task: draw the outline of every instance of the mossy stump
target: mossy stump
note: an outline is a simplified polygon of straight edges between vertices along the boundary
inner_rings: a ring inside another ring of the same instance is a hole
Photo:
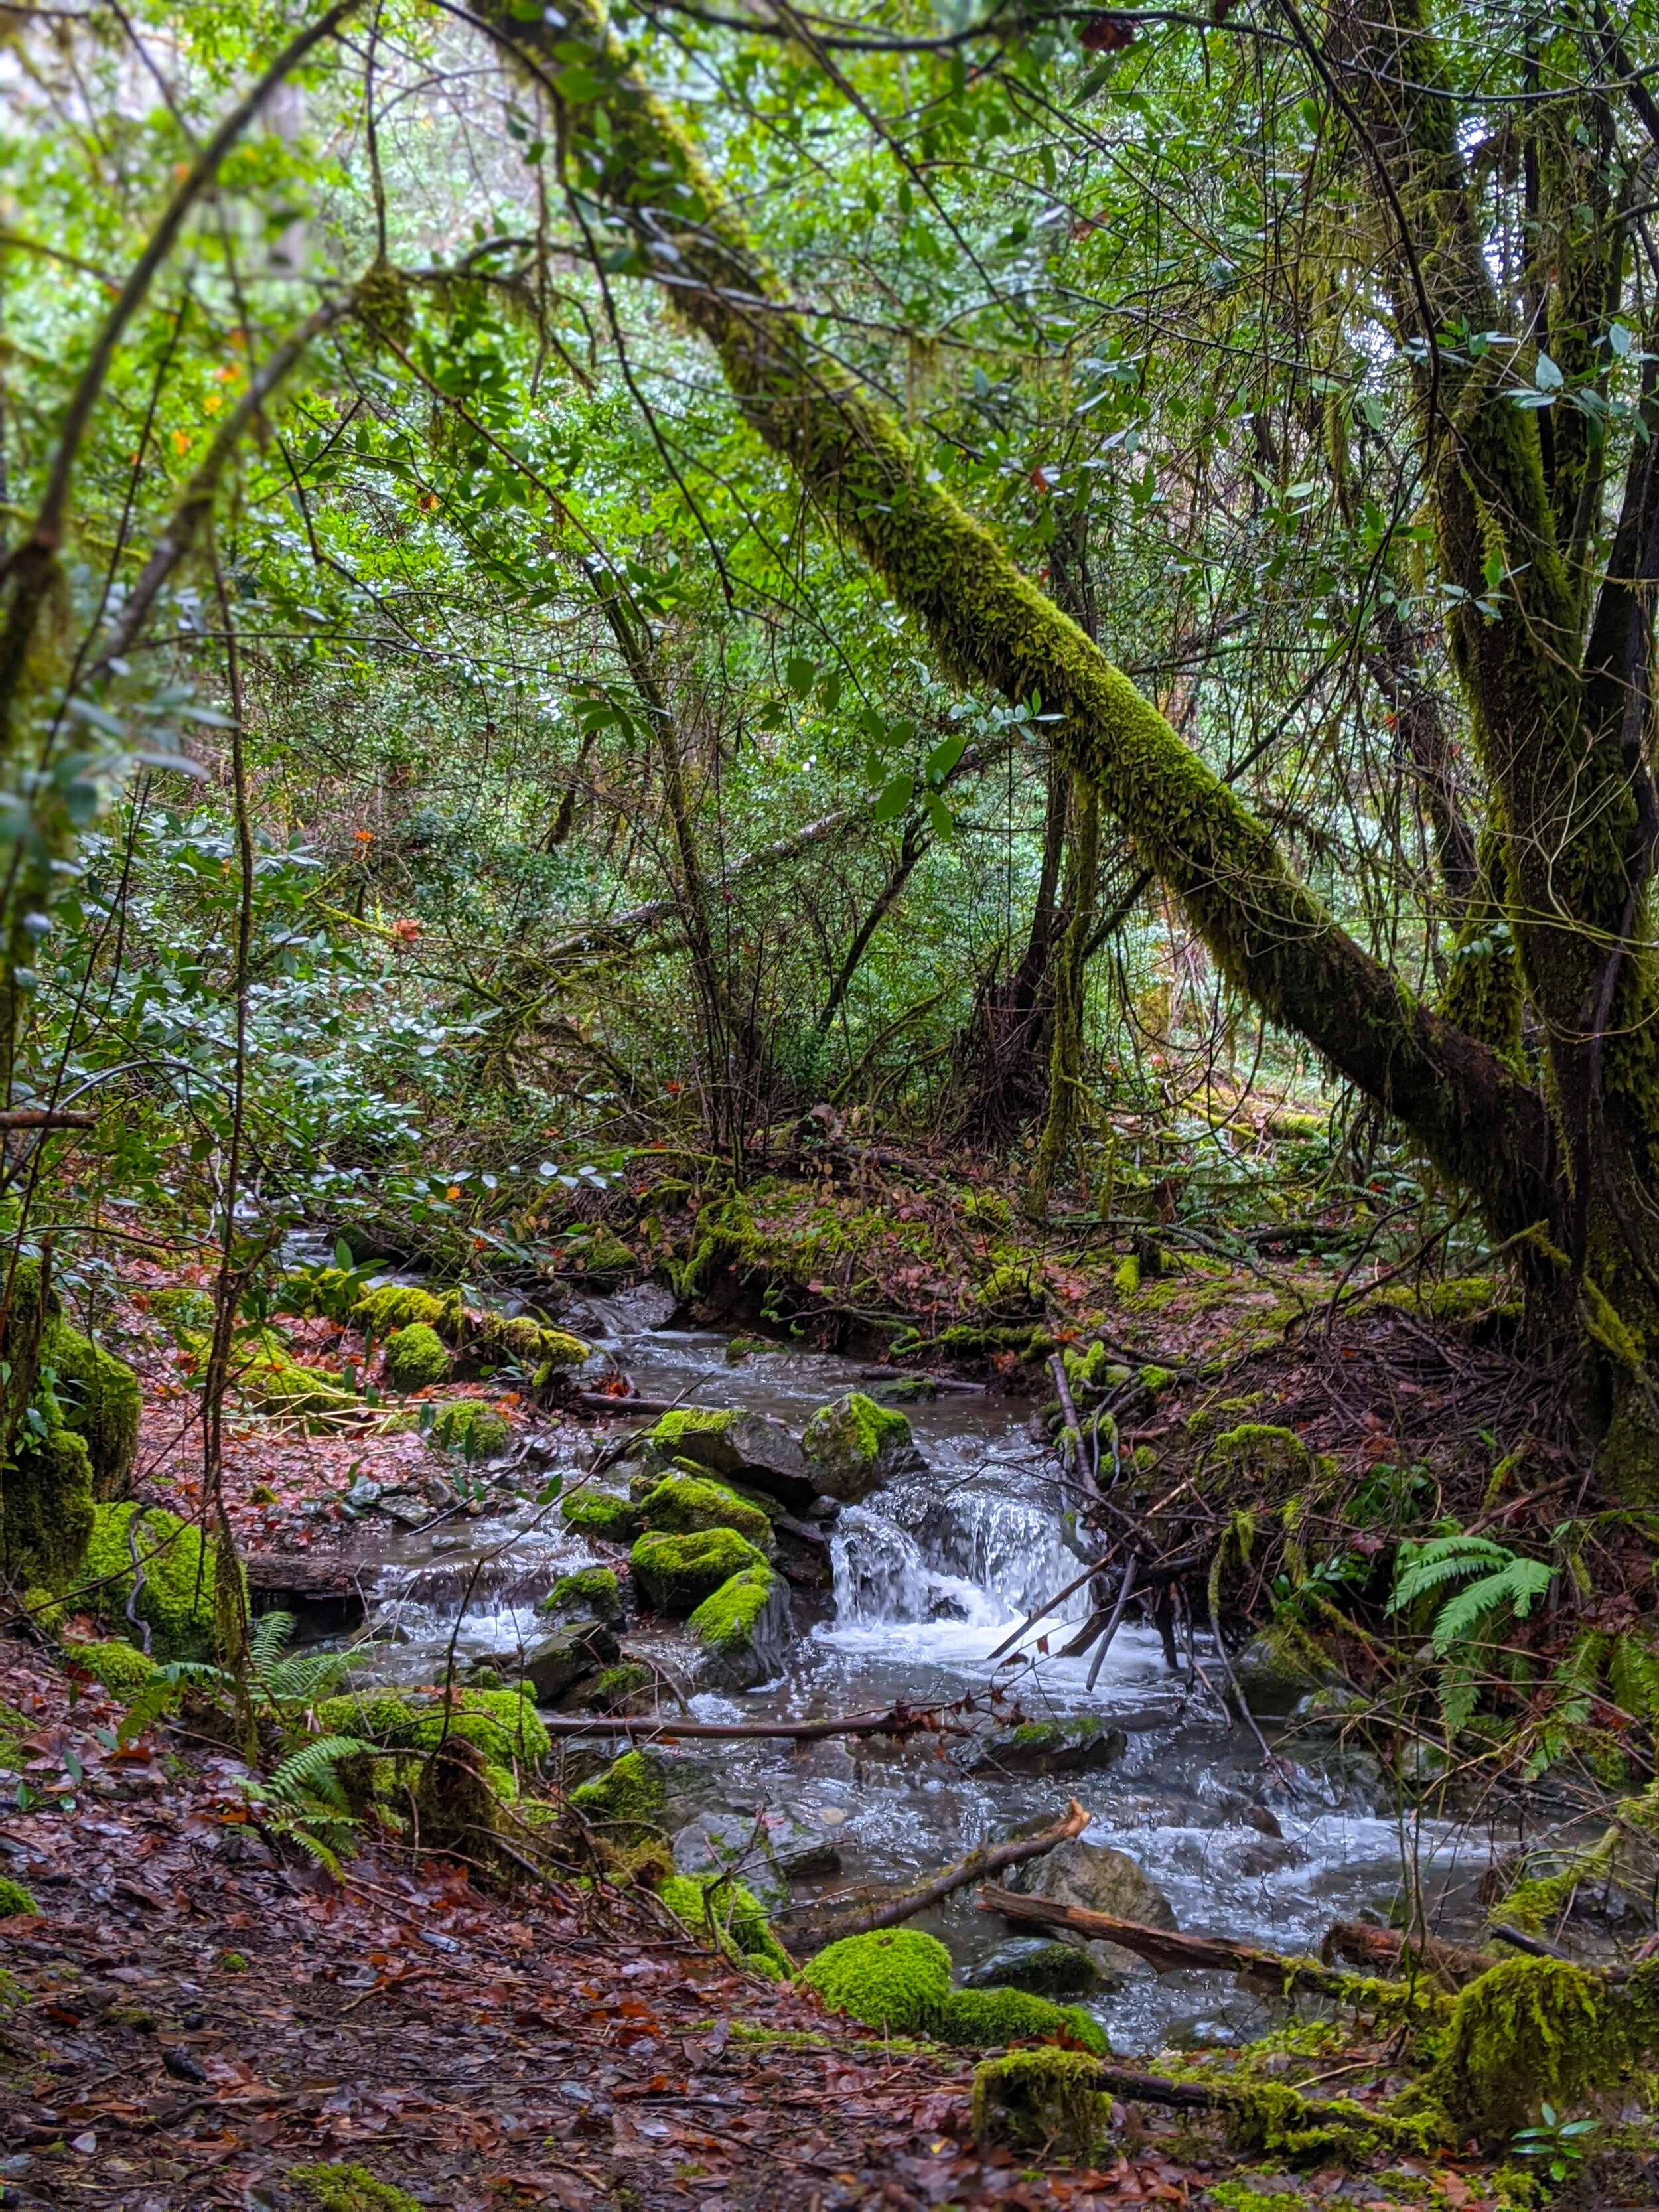
[[[1109,2115],[1109,2100],[1100,2088],[1098,2062],[1086,2052],[1047,2049],[1017,2051],[983,2063],[975,2069],[972,2101],[973,2128],[976,2142],[983,2151],[1001,2142],[1015,2151],[1084,2163],[1090,2160],[1104,2135]]]

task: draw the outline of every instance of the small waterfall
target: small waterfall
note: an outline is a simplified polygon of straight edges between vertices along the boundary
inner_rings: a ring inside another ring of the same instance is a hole
[[[950,1620],[991,1626],[1002,1618],[1002,1607],[975,1582],[929,1565],[917,1540],[895,1522],[861,1506],[848,1506],[840,1515],[831,1542],[836,1625],[838,1629]]]
[[[921,1483],[905,1484],[842,1513],[832,1543],[837,1626],[913,1623],[948,1619],[991,1626],[1029,1613],[1075,1577],[1079,1565],[1061,1539],[1051,1506],[1018,1495],[1011,1486],[994,1488],[980,1480],[942,1492]],[[1087,1598],[1079,1591],[1060,1608],[1061,1617],[1081,1619]],[[1014,1480],[1014,1468],[995,1470]]]

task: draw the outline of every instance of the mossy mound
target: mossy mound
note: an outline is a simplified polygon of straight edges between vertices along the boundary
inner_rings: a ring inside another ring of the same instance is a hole
[[[423,1323],[414,1323],[393,1332],[386,1340],[384,1358],[384,1370],[386,1381],[399,1390],[414,1391],[441,1382],[447,1378],[451,1365],[449,1352],[434,1329]]]
[[[82,1582],[88,1586],[86,1603],[107,1620],[121,1622],[134,1584],[132,1551],[136,1548],[144,1577],[135,1609],[152,1631],[152,1657],[158,1662],[210,1656],[214,1643],[214,1594],[218,1547],[216,1541],[204,1544],[200,1529],[161,1508],[144,1509],[128,1502],[98,1505],[80,1571]],[[142,1516],[130,1543],[130,1528],[136,1515]]]
[[[55,1375],[55,1390],[66,1429],[83,1439],[88,1456],[94,1498],[105,1501],[118,1496],[127,1486],[136,1454],[141,1409],[141,1388],[134,1370],[60,1318],[49,1324],[41,1343],[41,1365]]]
[[[951,1994],[951,1962],[945,1945],[923,1931],[902,1928],[842,1938],[820,1950],[803,1969],[801,1979],[817,1992],[829,2009],[848,2014],[867,2027],[906,2035],[923,2032],[935,2011]]]
[[[911,1460],[914,1449],[910,1423],[902,1413],[879,1404],[862,1392],[854,1391],[813,1413],[800,1436],[800,1450],[825,1494],[854,1504],[889,1480]]]
[[[733,1963],[780,1979],[793,1972],[793,1962],[772,1933],[764,1909],[745,1885],[719,1875],[711,1875],[706,1881],[677,1873],[659,1883],[656,1893],[684,1925],[698,1936],[713,1942]]]
[[[1310,1463],[1306,1448],[1294,1432],[1282,1426],[1258,1422],[1244,1422],[1216,1435],[1211,1449],[1218,1459],[1231,1468],[1248,1468],[1270,1473],[1301,1475],[1308,1473]]]
[[[1046,2050],[1013,2052],[983,2063],[975,2069],[972,2105],[974,2134],[982,2151],[1002,2142],[1016,2151],[1084,2162],[1091,2160],[1106,2130],[1111,2102],[1099,2087],[1098,2067],[1086,2052]]]
[[[512,1430],[506,1416],[482,1400],[459,1399],[448,1401],[441,1407],[428,1434],[435,1448],[456,1452],[471,1462],[491,1457],[501,1451],[508,1442]]]
[[[1060,2004],[1036,1995],[1007,1988],[952,1990],[934,2005],[927,2020],[927,2031],[940,2041],[957,2046],[986,2048],[1023,2041],[1062,2041],[1099,2057],[1109,2055],[1108,2039],[1098,2023],[1079,2006]]]
[[[612,1569],[594,1565],[560,1577],[542,1603],[542,1611],[550,1613],[568,1612],[585,1615],[604,1622],[613,1621],[623,1609],[617,1579]]]
[[[326,2163],[295,2166],[289,2170],[286,2179],[318,2212],[422,2212],[418,2201],[394,2185],[380,2181],[362,2165]]]
[[[640,1265],[631,1249],[612,1230],[602,1225],[574,1232],[564,1239],[565,1262],[579,1278],[604,1294],[621,1288]]]
[[[138,1302],[145,1310],[178,1337],[211,1330],[215,1316],[214,1298],[210,1292],[194,1285],[161,1286],[141,1294]],[[300,1313],[307,1310],[297,1305],[281,1310]]]
[[[119,1638],[105,1641],[72,1643],[67,1647],[70,1659],[117,1697],[135,1698],[149,1680],[155,1663],[131,1644]]]
[[[566,1525],[586,1534],[618,1544],[629,1543],[640,1530],[640,1510],[631,1500],[605,1492],[582,1488],[562,1498],[560,1507],[561,1516]]]
[[[1460,2137],[1473,2134],[1492,2147],[1506,2142],[1517,2130],[1535,2122],[1543,2101],[1568,2109],[1591,2087],[1606,2087],[1651,2038],[1656,2021],[1643,2018],[1650,2000],[1645,1986],[1620,1996],[1577,1966],[1555,1960],[1520,1957],[1505,1960],[1462,1989],[1452,2007],[1442,2057],[1426,2085],[1450,2117]]]
[[[83,1438],[59,1427],[38,1438],[23,1435],[0,1484],[0,1554],[15,1584],[61,1593],[74,1581],[95,1525],[91,1462]]]
[[[36,1914],[39,1909],[35,1899],[27,1887],[9,1877],[0,1877],[0,1919]]]
[[[380,1691],[346,1693],[323,1701],[315,1710],[316,1730],[324,1735],[351,1735],[388,1748],[426,1754],[453,1738],[475,1747],[490,1770],[534,1770],[547,1758],[550,1738],[528,1692],[514,1689],[459,1689],[447,1695],[437,1690],[410,1693]]]
[[[733,1576],[752,1567],[767,1568],[761,1551],[731,1528],[720,1527],[681,1535],[661,1534],[642,1535],[635,1544],[629,1557],[637,1585],[653,1610],[681,1617],[690,1614]]]
[[[780,1672],[790,1631],[787,1585],[775,1571],[761,1561],[728,1577],[690,1613],[688,1625],[704,1651],[703,1686],[734,1692],[753,1687]]]
[[[615,1845],[639,1842],[659,1832],[667,1800],[665,1772],[660,1760],[645,1752],[635,1751],[622,1756],[607,1769],[570,1793],[568,1802],[586,1825],[601,1832],[603,1839]]]
[[[366,1334],[382,1340],[396,1329],[421,1324],[436,1329],[451,1314],[450,1303],[416,1285],[383,1284],[363,1294],[351,1310],[351,1322]]]
[[[724,1485],[698,1474],[676,1473],[657,1482],[641,1501],[644,1527],[653,1533],[687,1534],[718,1528],[732,1528],[769,1559],[776,1549],[769,1517],[757,1506],[748,1503]]]

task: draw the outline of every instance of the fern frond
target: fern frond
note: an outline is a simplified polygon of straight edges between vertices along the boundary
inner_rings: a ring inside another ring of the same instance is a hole
[[[1404,1610],[1451,1580],[1508,1565],[1513,1556],[1504,1547],[1486,1538],[1460,1534],[1433,1539],[1425,1543],[1401,1545],[1389,1611]]]
[[[249,1643],[250,1666],[256,1680],[263,1683],[281,1662],[295,1628],[294,1617],[286,1612],[274,1611],[262,1615],[254,1624]]]
[[[222,1692],[228,1688],[231,1678],[222,1669],[210,1662],[175,1661],[157,1667],[121,1717],[117,1729],[118,1741],[124,1744],[134,1739],[178,1703],[186,1686]]]
[[[1443,1654],[1452,1644],[1463,1641],[1491,1615],[1507,1604],[1512,1607],[1517,1620],[1528,1617],[1534,1601],[1547,1589],[1554,1574],[1547,1563],[1510,1557],[1502,1571],[1484,1575],[1481,1579],[1450,1598],[1437,1614],[1431,1635],[1436,1651]]]
[[[265,1798],[298,1808],[304,1808],[309,1801],[320,1800],[345,1819],[350,1819],[349,1807],[336,1769],[342,1759],[367,1752],[372,1747],[358,1738],[327,1735],[307,1743],[279,1765],[262,1787]]]

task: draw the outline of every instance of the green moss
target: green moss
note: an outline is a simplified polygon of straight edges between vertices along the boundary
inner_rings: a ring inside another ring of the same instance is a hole
[[[0,1547],[9,1575],[15,1584],[37,1585],[59,1594],[73,1582],[95,1524],[91,1465],[84,1439],[60,1428],[38,1439],[24,1437],[14,1458],[0,1475]]]
[[[760,1620],[781,1582],[770,1567],[761,1562],[729,1577],[691,1613],[687,1625],[703,1644],[719,1652],[742,1650],[752,1644]]]
[[[1044,1289],[1039,1264],[1028,1259],[1004,1262],[992,1267],[979,1285],[978,1298],[986,1313],[1010,1315],[1038,1311],[1043,1304]]]
[[[154,1671],[155,1662],[132,1644],[118,1638],[106,1641],[74,1643],[67,1647],[70,1657],[117,1696],[133,1698],[146,1684]]]
[[[0,1877],[0,1919],[38,1913],[39,1909],[33,1896],[24,1886],[8,1877]]]
[[[937,1939],[920,1930],[902,1928],[842,1938],[819,1951],[803,1970],[801,1979],[818,1993],[829,2009],[849,2015],[866,2026],[904,2033],[924,2031],[935,2008],[951,1995],[951,1968],[949,1952]]]
[[[993,1230],[1008,1227],[1012,1219],[1012,1210],[1007,1200],[998,1194],[986,1189],[969,1192],[960,1201],[961,1215],[969,1225],[981,1230]]]
[[[457,1689],[447,1701],[441,1691],[401,1694],[388,1691],[353,1692],[325,1700],[314,1711],[318,1734],[356,1736],[372,1743],[417,1754],[434,1751],[441,1742],[458,1739],[475,1747],[489,1767],[536,1769],[548,1755],[550,1741],[528,1689]]]
[[[82,1437],[87,1448],[94,1499],[117,1497],[128,1485],[136,1453],[141,1409],[141,1387],[133,1369],[61,1319],[48,1325],[41,1344],[41,1364],[56,1374],[56,1391],[67,1429]]]
[[[1099,2057],[1109,2054],[1106,2034],[1087,2012],[1077,2005],[1061,2005],[1041,1996],[1006,1988],[952,1990],[933,2007],[926,2022],[928,2031],[943,2043],[981,2048],[1023,2041],[1067,2041]]]
[[[386,1380],[399,1390],[412,1391],[444,1381],[449,1373],[450,1352],[434,1330],[426,1324],[415,1323],[393,1332],[385,1342],[384,1370]]]
[[[1141,1264],[1138,1255],[1132,1253],[1122,1260],[1114,1272],[1113,1278],[1114,1287],[1121,1297],[1132,1297],[1139,1292],[1141,1284]]]
[[[351,1320],[366,1334],[382,1340],[394,1330],[414,1325],[422,1325],[436,1329],[453,1311],[450,1303],[417,1286],[386,1283],[364,1293],[352,1310]]]
[[[619,1288],[639,1266],[632,1249],[612,1231],[602,1225],[568,1236],[564,1243],[566,1262],[580,1277],[605,1292]]]
[[[1605,2087],[1631,2055],[1628,2014],[1601,1981],[1574,1966],[1554,1960],[1519,1957],[1504,1960],[1463,1988],[1453,2005],[1443,2055],[1429,2084],[1450,2116],[1460,2136],[1473,2133],[1490,2145],[1505,2142],[1516,2130],[1535,2121],[1542,2101],[1569,2108],[1589,2087]]]
[[[883,1407],[860,1391],[854,1391],[817,1410],[807,1421],[799,1441],[803,1455],[810,1461],[833,1468],[872,1465],[886,1449],[911,1443],[912,1433],[908,1419],[896,1409]]]
[[[1256,2081],[1221,2084],[1218,2098],[1225,2115],[1229,2141],[1237,2150],[1273,2152],[1291,2165],[1353,2164],[1387,2150],[1424,2157],[1445,2140],[1443,2124],[1436,2112],[1404,2119],[1382,2114],[1350,2098],[1325,2100],[1315,2106],[1286,2083]]]
[[[627,1844],[659,1832],[667,1800],[665,1772],[660,1760],[645,1752],[635,1751],[622,1756],[603,1772],[570,1792],[568,1802],[587,1825],[603,1830],[608,1841]]]
[[[776,1547],[769,1516],[722,1484],[703,1477],[675,1473],[657,1482],[640,1502],[645,1527],[654,1533],[689,1534],[713,1528],[731,1528],[770,1558]]]
[[[1155,1364],[1148,1364],[1141,1367],[1139,1372],[1139,1379],[1145,1389],[1156,1395],[1172,1387],[1179,1378],[1174,1370]]]
[[[550,1373],[580,1365],[590,1356],[590,1346],[581,1340],[566,1332],[549,1328],[540,1329],[538,1352],[539,1364],[536,1379],[539,1386],[544,1383]]]
[[[365,2166],[354,2164],[316,2164],[289,2168],[286,2179],[304,2191],[319,2212],[424,2212],[416,2199],[392,2185],[376,2179]]]
[[[733,1576],[756,1565],[766,1569],[763,1553],[732,1528],[716,1528],[683,1535],[645,1534],[634,1546],[629,1557],[636,1582],[653,1609],[681,1617],[692,1613]]]
[[[1014,2052],[981,2063],[975,2071],[972,2106],[973,2133],[982,2151],[1005,2141],[1015,2151],[1084,2163],[1091,2160],[1107,2130],[1111,2100],[1100,2089],[1098,2066],[1087,2052],[1047,2050]]]
[[[629,1499],[598,1491],[581,1489],[562,1498],[560,1508],[561,1517],[568,1526],[587,1534],[619,1544],[629,1542],[640,1527],[640,1509]]]
[[[1233,1466],[1293,1473],[1303,1473],[1309,1468],[1308,1452],[1299,1438],[1289,1429],[1269,1424],[1246,1422],[1217,1435],[1212,1449],[1218,1458]]]
[[[143,1513],[134,1541],[145,1577],[136,1609],[152,1630],[152,1656],[157,1662],[207,1656],[212,1650],[216,1543],[204,1545],[198,1528],[160,1508],[142,1509],[129,1502],[98,1505],[81,1570],[82,1582],[100,1586],[88,1590],[87,1604],[111,1622],[122,1622],[134,1580],[128,1530],[136,1513]]]
[[[780,1978],[793,1972],[793,1962],[772,1934],[764,1909],[744,1885],[717,1874],[702,1880],[673,1874],[659,1882],[656,1894],[683,1924],[706,1941],[712,1936],[718,1948],[734,1963]]]
[[[626,1662],[600,1671],[586,1690],[581,1701],[589,1711],[600,1713],[624,1714],[638,1710],[647,1710],[655,1699],[657,1679],[651,1668],[637,1662]]]
[[[508,1419],[488,1402],[479,1400],[460,1399],[446,1401],[440,1408],[428,1432],[429,1440],[439,1449],[458,1453],[471,1462],[490,1458],[503,1449],[512,1435]]]
[[[179,1335],[211,1330],[216,1315],[213,1297],[208,1291],[194,1285],[162,1286],[142,1294],[140,1304],[173,1334]],[[305,1310],[295,1306],[289,1310],[300,1311]]]
[[[588,1614],[606,1623],[617,1618],[623,1607],[617,1576],[611,1569],[595,1565],[560,1577],[542,1603],[542,1611],[556,1613],[568,1609]]]
[[[734,1409],[675,1408],[659,1417],[645,1439],[670,1458],[676,1456],[680,1445],[686,1437],[721,1433],[729,1429],[738,1416]]]

